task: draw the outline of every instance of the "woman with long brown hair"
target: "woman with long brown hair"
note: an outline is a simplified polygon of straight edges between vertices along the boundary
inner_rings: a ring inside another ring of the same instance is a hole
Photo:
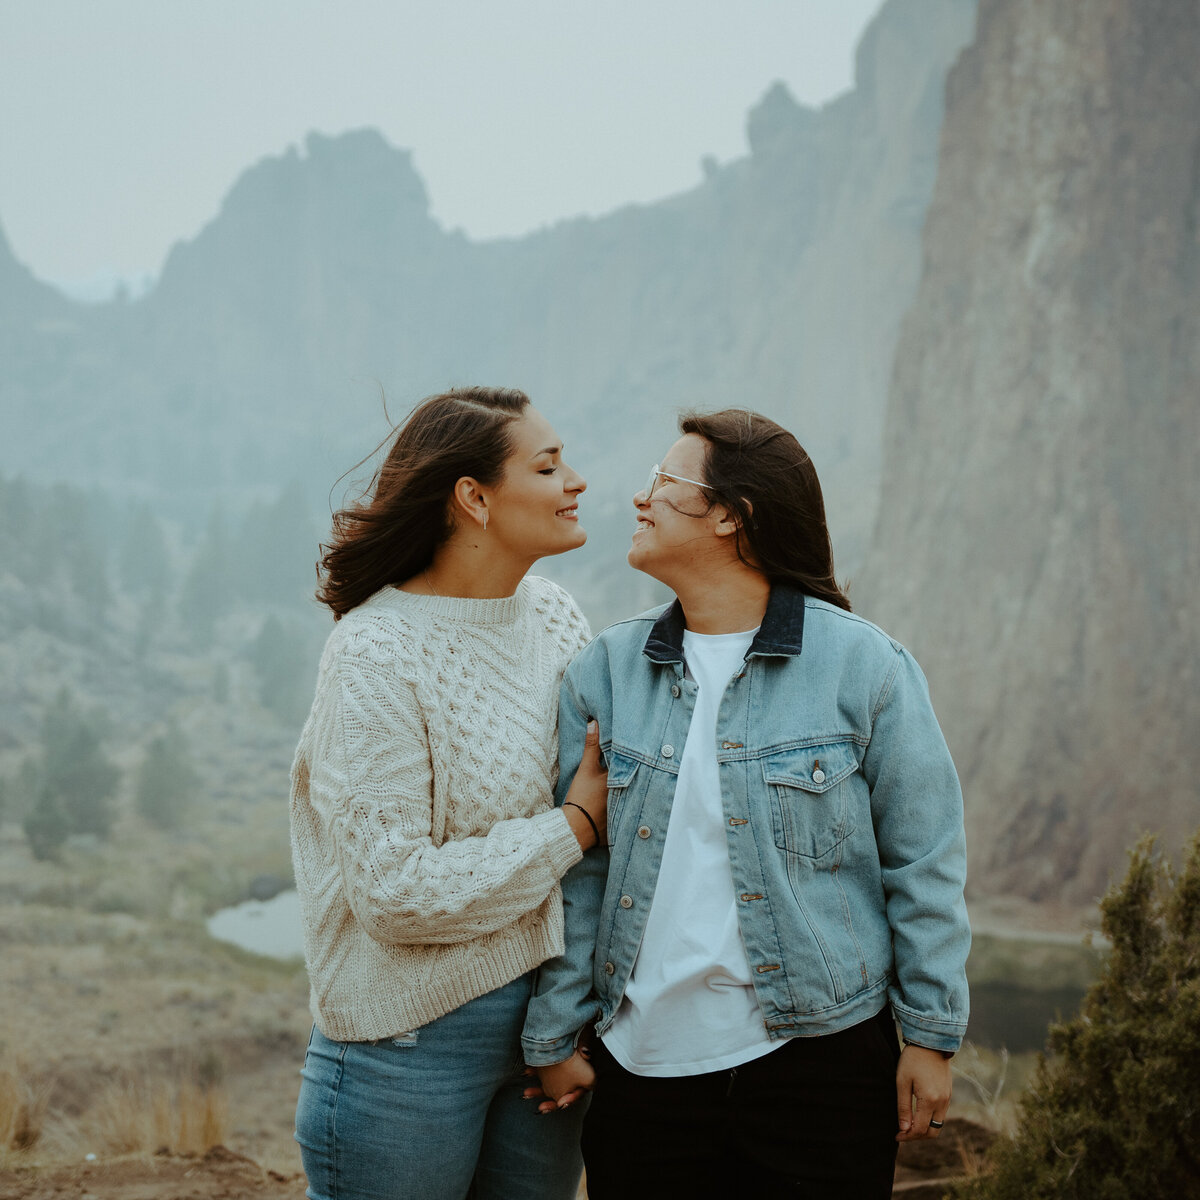
[[[364,502],[337,513],[321,565],[320,597],[335,617],[292,771],[292,843],[314,1017],[295,1127],[313,1200],[371,1197],[459,1200],[465,1196],[569,1200],[579,1179],[578,1115],[558,1129],[524,1102],[519,1034],[536,967],[564,948],[560,878],[596,841],[605,816],[605,786],[594,738],[574,783],[555,807],[557,693],[564,667],[589,637],[584,617],[562,588],[527,573],[535,561],[583,545],[577,509],[586,482],[564,461],[562,444],[547,420],[516,390],[466,387],[425,399],[399,430]]]
[[[965,1033],[968,1003],[964,966],[970,938],[963,898],[965,851],[960,787],[918,666],[902,646],[852,611],[836,577],[820,486],[811,459],[790,432],[757,413],[730,410],[684,418],[680,437],[632,500],[638,516],[628,562],[672,588],[674,603],[607,628],[567,668],[560,707],[561,790],[567,790],[594,717],[608,765],[608,853],[588,853],[566,880],[567,954],[543,966],[524,1033],[526,1059],[538,1067],[547,1110],[570,1107],[595,1083],[583,1144],[591,1200],[794,1196],[882,1200],[891,1195],[896,1141],[938,1136],[951,1098],[950,1058]],[[580,1043],[594,1023],[594,1046]]]

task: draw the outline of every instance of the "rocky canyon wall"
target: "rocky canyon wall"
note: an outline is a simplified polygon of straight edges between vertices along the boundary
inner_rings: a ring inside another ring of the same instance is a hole
[[[925,668],[966,788],[975,890],[1087,903],[1123,863],[1123,849],[1144,829],[1161,831],[1173,846],[1200,821],[1200,631],[1196,599],[1200,577],[1200,119],[1200,4],[1163,0],[980,0],[976,40],[950,73],[937,183],[926,226],[921,287],[903,326],[891,385],[880,522],[857,596],[860,607],[912,647]]]

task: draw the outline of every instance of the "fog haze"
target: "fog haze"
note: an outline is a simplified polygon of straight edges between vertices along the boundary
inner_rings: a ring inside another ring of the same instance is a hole
[[[171,245],[200,231],[246,164],[283,150],[315,128],[327,134],[369,125],[413,153],[439,223],[477,239],[516,236],[558,219],[649,201],[696,185],[705,155],[724,161],[746,153],[744,115],[774,80],[782,80],[801,103],[818,105],[852,86],[854,46],[879,0],[752,0],[734,10],[719,0],[617,0],[598,6],[571,0],[463,0],[435,5],[359,0],[337,5],[287,0],[164,6],[149,0],[49,0],[0,6],[0,218],[16,256],[42,278],[72,286],[114,273],[132,281],[158,272]]]

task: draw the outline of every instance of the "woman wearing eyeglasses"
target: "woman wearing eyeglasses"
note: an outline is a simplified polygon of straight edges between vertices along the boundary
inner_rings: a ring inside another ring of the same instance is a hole
[[[970,938],[963,899],[965,851],[960,787],[919,668],[900,644],[854,614],[836,581],[819,482],[810,459],[791,433],[756,413],[730,410],[682,420],[682,435],[634,499],[638,517],[628,561],[675,591],[673,604],[609,627],[575,659],[564,677],[560,710],[560,795],[570,784],[590,718],[597,719],[608,771],[608,849],[592,849],[565,879],[567,952],[542,966],[524,1029],[525,1058],[539,1068],[545,1111],[569,1106],[595,1084],[583,1140],[589,1197],[890,1197],[897,1141],[936,1137],[950,1104],[950,1059],[965,1033],[968,1003],[964,966]]]

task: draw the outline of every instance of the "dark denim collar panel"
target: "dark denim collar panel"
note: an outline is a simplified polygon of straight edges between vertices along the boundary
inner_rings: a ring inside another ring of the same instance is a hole
[[[801,653],[806,599],[805,593],[785,584],[773,584],[763,620],[747,654],[747,658],[754,656],[797,656]],[[642,652],[651,660],[662,664],[684,662],[683,637],[685,622],[681,603],[676,598],[655,621]]]
[[[789,585],[780,583],[772,585],[764,619],[747,655],[796,657],[801,654],[807,597],[805,593]]]
[[[655,622],[644,646],[643,653],[654,662],[665,663],[683,663],[683,636],[685,625],[683,611],[679,600],[675,599],[663,612]]]

